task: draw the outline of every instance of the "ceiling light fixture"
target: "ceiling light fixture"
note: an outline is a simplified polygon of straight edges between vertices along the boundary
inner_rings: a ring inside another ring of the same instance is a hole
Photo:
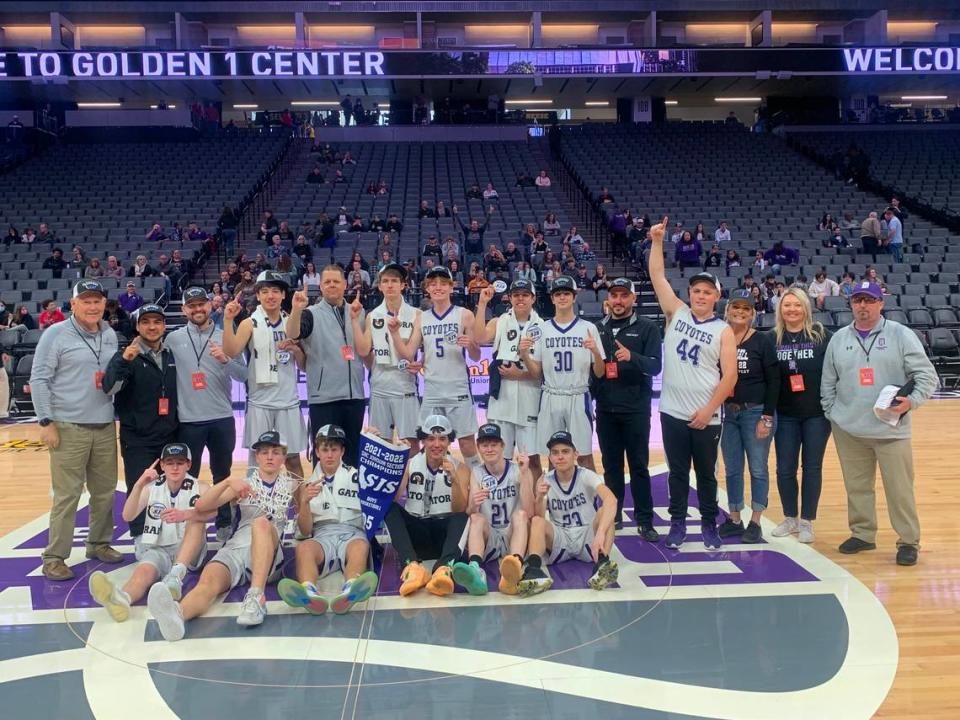
[[[335,107],[340,105],[340,103],[336,101],[292,101],[290,106],[314,106],[331,107]]]
[[[259,106],[256,104],[234,104],[232,109],[257,109]]]
[[[669,106],[674,106],[678,105],[678,101],[676,100],[665,100],[664,103]]]
[[[907,96],[901,96],[900,100],[907,101],[922,101],[943,100],[947,100],[948,96],[946,95],[909,95]]]
[[[602,107],[611,105],[609,101],[586,101],[585,104],[587,106],[593,106]]]
[[[118,102],[77,102],[77,108],[93,109],[116,108],[122,107],[122,103]]]
[[[714,101],[718,103],[755,103],[762,102],[762,97],[715,97]]]
[[[506,100],[505,105],[548,105],[553,104],[553,99],[523,99],[521,100]]]

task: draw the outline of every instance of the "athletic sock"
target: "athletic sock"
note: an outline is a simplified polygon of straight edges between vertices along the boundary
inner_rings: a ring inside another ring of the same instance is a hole
[[[186,566],[181,563],[177,563],[173,565],[170,574],[178,578],[179,580],[183,580],[187,572]]]
[[[478,565],[482,565],[483,561],[482,557],[478,555],[471,555],[469,558],[469,562],[473,563],[474,562]]]
[[[125,591],[121,589],[117,589],[116,592],[118,598],[124,600],[128,606],[131,604],[131,599],[129,594]]]
[[[540,556],[536,554],[530,554],[527,558],[527,565],[531,567],[540,568],[542,563],[542,560]]]
[[[608,560],[608,556],[607,556],[601,551],[598,555],[598,559],[594,566],[594,573]]]

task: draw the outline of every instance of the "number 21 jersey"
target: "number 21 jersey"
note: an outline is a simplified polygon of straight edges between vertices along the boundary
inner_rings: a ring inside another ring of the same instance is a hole
[[[684,305],[673,314],[664,336],[664,362],[660,406],[660,411],[678,420],[687,420],[708,403],[720,381],[720,348],[721,334],[728,325],[720,318],[714,315],[710,320],[699,321],[695,319],[689,307]],[[711,425],[720,424],[720,419],[718,411],[710,421]]]

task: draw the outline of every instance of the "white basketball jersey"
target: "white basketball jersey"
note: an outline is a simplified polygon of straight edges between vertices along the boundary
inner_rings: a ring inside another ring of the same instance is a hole
[[[405,506],[406,511],[416,517],[426,517],[452,513],[452,480],[442,468],[432,472],[427,463],[425,452],[421,451],[409,461],[408,472],[407,500]],[[449,454],[446,459],[454,461]]]
[[[463,318],[463,307],[452,306],[442,315],[437,315],[433,309],[421,312],[421,325],[424,360],[424,398],[431,400],[448,400],[457,401],[470,398],[469,378],[465,356],[465,350],[457,345],[457,338],[464,333]]]
[[[687,420],[701,408],[708,404],[720,381],[720,346],[722,333],[727,326],[726,322],[716,316],[704,321],[697,321],[688,307],[684,305],[675,312],[665,332],[663,374],[660,404],[660,411],[676,419]],[[719,409],[710,422],[711,426],[720,422]]]
[[[370,393],[377,396],[400,397],[415,394],[417,389],[417,376],[405,370],[406,364],[398,355],[386,324],[393,315],[386,307],[384,302],[370,313],[371,321],[372,351],[374,356],[371,370]],[[402,303],[399,311],[396,315],[400,322],[399,336],[404,340],[408,340],[413,331],[417,311],[406,303]]]
[[[186,529],[186,522],[168,523],[161,520],[160,516],[163,511],[169,509],[189,510],[195,505],[200,493],[200,486],[192,476],[187,475],[183,481],[180,488],[175,494],[171,492],[164,476],[162,475],[149,488],[149,493],[145,511],[145,518],[141,543],[165,547],[179,545],[183,539]]]
[[[577,465],[569,487],[565,490],[557,479],[555,469],[544,474],[549,487],[546,497],[546,507],[551,523],[556,527],[590,527],[595,519],[597,491],[603,483],[602,477],[590,470]]]
[[[554,319],[540,325],[541,334],[536,346],[536,355],[542,364],[543,380],[543,389],[547,392],[572,395],[587,392],[592,371],[593,353],[582,346],[587,337],[592,337],[601,354],[605,357],[599,333],[595,325],[577,317],[573,322],[562,328]]]
[[[273,335],[271,350],[277,368],[278,382],[270,384],[256,384],[256,363],[253,359],[254,343],[252,336],[249,344],[251,356],[248,371],[248,400],[250,404],[267,409],[286,409],[299,406],[298,373],[296,362],[291,352],[277,350],[276,345],[287,338],[285,330],[286,315],[283,315],[276,325],[269,325]]]
[[[318,463],[309,482],[321,484],[321,493],[309,501],[313,525],[329,522],[353,525],[362,529],[363,521],[358,492],[359,488],[357,470],[342,463],[331,477],[326,477]]]
[[[494,475],[483,465],[472,470],[472,490],[485,489],[489,491],[489,496],[480,506],[480,511],[492,528],[506,528],[515,510],[520,497],[520,467],[512,462],[506,459],[504,471],[498,475]]]
[[[489,397],[487,419],[508,422],[521,426],[532,426],[536,424],[540,402],[541,384],[530,380],[515,380],[501,379],[498,397]],[[494,357],[504,363],[513,363],[523,369],[523,362],[519,359],[518,349],[519,341],[522,336],[529,333],[534,326],[541,330],[544,322],[534,313],[526,323],[519,323],[511,310],[498,318],[497,328],[493,350]],[[537,345],[531,347],[531,357],[538,358]]]

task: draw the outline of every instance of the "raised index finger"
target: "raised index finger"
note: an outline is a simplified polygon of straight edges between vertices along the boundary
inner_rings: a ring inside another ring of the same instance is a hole
[[[158,465],[159,465],[161,461],[159,457],[150,467],[149,469],[156,469]]]
[[[669,219],[667,215],[664,215],[662,221],[662,225],[665,230]]]

